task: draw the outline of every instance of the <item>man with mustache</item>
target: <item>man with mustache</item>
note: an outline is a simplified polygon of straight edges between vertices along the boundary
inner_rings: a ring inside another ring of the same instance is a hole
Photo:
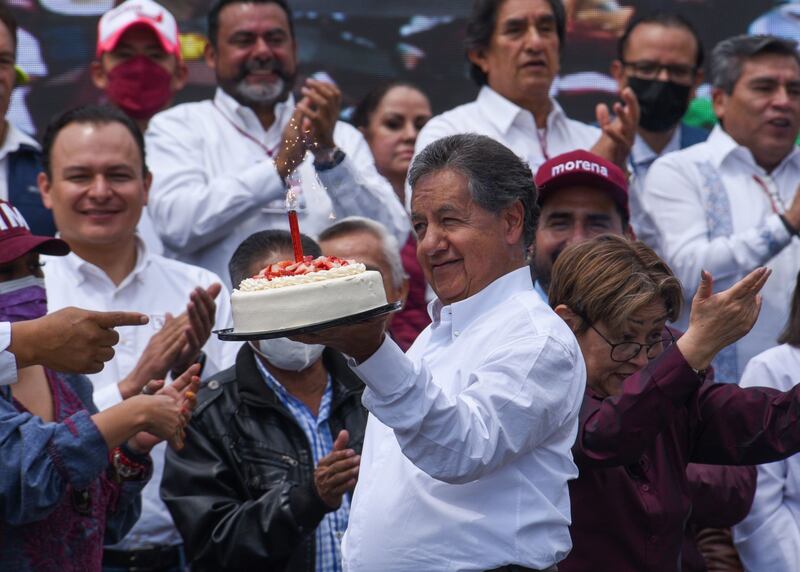
[[[169,255],[208,268],[227,279],[227,264],[236,247],[251,233],[269,228],[288,229],[286,198],[287,179],[294,170],[299,174],[299,195],[296,206],[302,230],[313,236],[329,225],[332,217],[359,215],[381,221],[400,242],[404,242],[408,232],[407,216],[390,185],[377,173],[367,144],[357,129],[337,121],[342,96],[336,85],[312,79],[304,81],[297,102],[291,92],[295,85],[297,48],[291,10],[285,0],[218,0],[209,11],[206,62],[214,72],[219,86],[213,100],[180,105],[153,117],[147,135],[147,151],[154,177],[150,206],[154,222]]]
[[[755,267],[767,264],[774,273],[762,291],[764,301],[758,320],[750,333],[718,354],[714,363],[718,381],[737,382],[746,363],[755,355],[775,345],[791,301],[791,287],[800,264],[800,242],[794,239],[800,228],[800,200],[796,191],[800,176],[800,151],[794,146],[800,127],[800,59],[795,42],[770,36],[737,36],[720,42],[711,54],[712,98],[715,112],[720,121],[705,142],[667,155],[657,160],[648,173],[641,196],[644,211],[653,221],[661,256],[670,266],[684,285],[696,284],[703,268],[715,277],[715,289],[725,290]],[[683,329],[687,323],[685,314],[677,325]],[[690,290],[683,293],[688,301],[695,292]]]
[[[597,120],[601,129],[570,119],[551,95],[551,89],[560,69],[560,53],[563,48],[566,34],[566,14],[562,0],[474,0],[465,35],[465,46],[470,66],[470,75],[481,88],[476,100],[448,111],[431,119],[420,132],[415,147],[417,154],[433,141],[452,134],[473,132],[489,136],[503,144],[528,163],[534,172],[547,159],[575,149],[588,149],[622,166],[626,161],[635,135],[638,118],[638,105],[631,89],[622,90],[622,102],[613,106],[614,120],[605,104],[597,107]]]

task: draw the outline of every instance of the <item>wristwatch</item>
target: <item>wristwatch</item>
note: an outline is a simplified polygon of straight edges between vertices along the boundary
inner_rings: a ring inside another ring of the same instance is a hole
[[[314,152],[314,166],[317,171],[323,171],[332,169],[340,164],[345,159],[345,154],[341,149],[336,146],[331,148]]]

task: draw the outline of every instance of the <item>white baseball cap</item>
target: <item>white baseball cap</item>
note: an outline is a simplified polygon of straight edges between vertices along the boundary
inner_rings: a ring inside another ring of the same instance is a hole
[[[107,12],[100,18],[98,27],[97,55],[98,59],[103,53],[113,50],[123,33],[133,26],[141,24],[150,27],[155,33],[165,51],[180,58],[181,54],[178,27],[174,16],[162,6],[151,0],[128,0]]]

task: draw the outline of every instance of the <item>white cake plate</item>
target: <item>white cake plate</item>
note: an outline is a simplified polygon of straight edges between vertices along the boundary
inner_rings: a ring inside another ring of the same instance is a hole
[[[246,341],[279,338],[314,332],[338,326],[347,325],[363,321],[399,310],[403,306],[399,300],[370,310],[335,319],[295,328],[259,332],[237,333],[231,328],[213,331],[221,341]]]

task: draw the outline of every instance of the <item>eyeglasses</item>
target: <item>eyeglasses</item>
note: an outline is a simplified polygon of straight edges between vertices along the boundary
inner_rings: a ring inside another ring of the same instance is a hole
[[[614,343],[607,338],[598,330],[594,326],[589,320],[582,316],[584,320],[611,348],[610,356],[613,361],[622,363],[635,359],[644,347],[648,360],[654,359],[676,341],[670,332],[670,338],[663,338],[649,344],[641,344],[637,342],[629,342]]]
[[[697,67],[677,64],[661,64],[657,62],[648,60],[641,60],[630,62],[622,62],[624,66],[632,68],[636,76],[645,79],[656,79],[663,69],[667,72],[669,79],[679,83],[689,83],[693,80]]]

